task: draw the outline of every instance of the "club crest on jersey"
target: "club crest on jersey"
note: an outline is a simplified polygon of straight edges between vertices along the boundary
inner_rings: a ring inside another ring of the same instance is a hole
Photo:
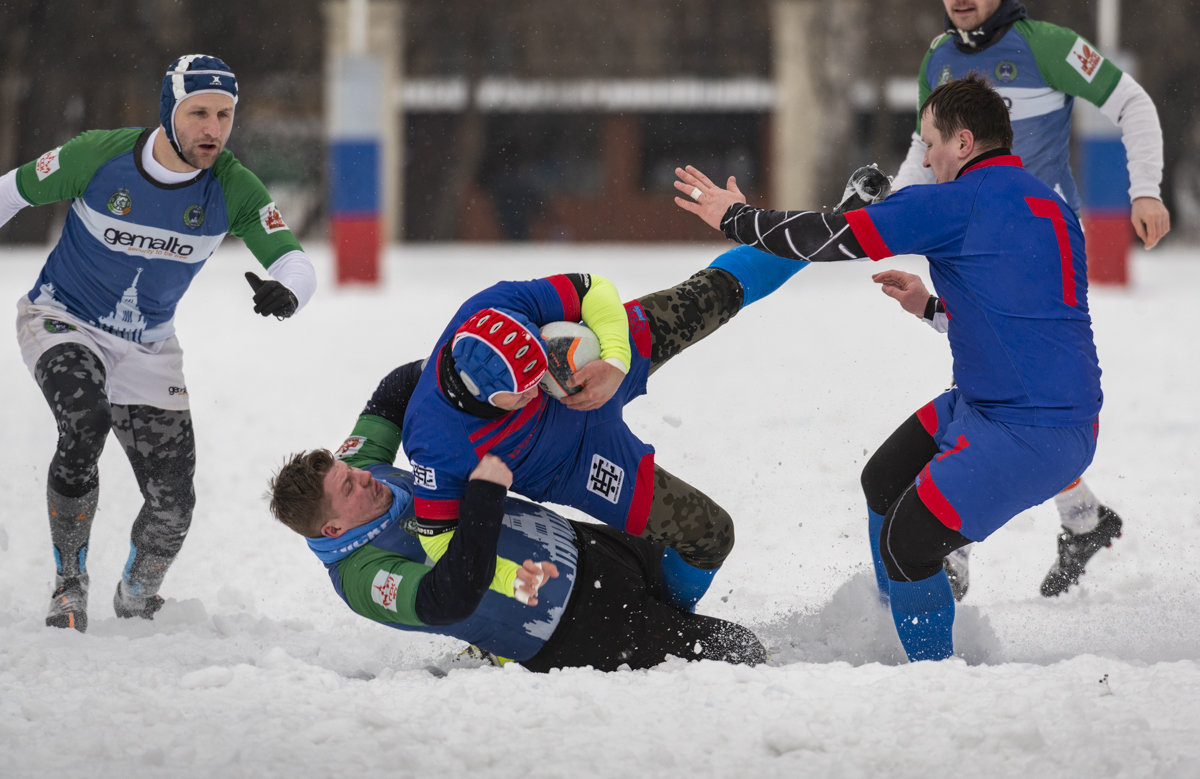
[[[1016,64],[1010,61],[1002,61],[996,64],[994,71],[995,78],[999,82],[1005,83],[1014,81],[1017,77],[1018,71]]]
[[[1068,63],[1088,82],[1092,82],[1104,60],[1103,56],[1082,38],[1078,37],[1067,58]]]
[[[367,440],[365,436],[349,436],[343,443],[334,453],[335,459],[345,459],[350,457],[359,452]]]
[[[950,65],[944,65],[939,75],[938,82],[938,86],[944,85],[953,79],[953,75],[949,66]]]
[[[124,216],[129,214],[132,208],[132,199],[128,190],[124,188],[120,188],[114,193],[110,197],[107,203],[107,207],[110,212],[117,216]]]
[[[261,208],[259,214],[261,223],[266,233],[270,234],[277,231],[289,229],[275,204],[276,203],[272,202]]]
[[[197,229],[202,226],[205,218],[205,213],[203,207],[197,203],[186,208],[183,215],[184,224],[191,229]]]
[[[396,604],[397,598],[398,586],[402,579],[402,576],[380,569],[375,576],[372,585],[372,600],[390,611],[397,612]]]
[[[75,331],[76,327],[69,323],[60,320],[48,319],[42,323],[46,332],[54,334]]]
[[[60,146],[46,152],[39,158],[35,164],[35,170],[39,181],[43,181],[49,176],[58,170],[60,166]]]
[[[435,469],[414,463],[411,463],[412,467],[414,484],[429,490],[437,490]]]
[[[624,470],[619,466],[598,454],[593,454],[589,471],[586,490],[614,504],[619,503],[624,476]]]

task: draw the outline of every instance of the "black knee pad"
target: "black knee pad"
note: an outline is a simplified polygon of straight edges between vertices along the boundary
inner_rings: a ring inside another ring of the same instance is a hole
[[[952,551],[968,544],[970,540],[943,524],[921,501],[913,487],[905,491],[885,518],[880,537],[880,552],[888,577],[895,581],[918,581],[928,578],[941,570],[943,558]]]

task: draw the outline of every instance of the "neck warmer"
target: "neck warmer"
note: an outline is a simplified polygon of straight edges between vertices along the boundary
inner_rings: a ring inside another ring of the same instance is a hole
[[[983,50],[1001,36],[1014,22],[1027,17],[1026,8],[1017,0],[1002,0],[996,11],[975,30],[960,30],[953,25],[948,14],[944,15],[945,32],[953,36],[956,48],[965,53],[973,53]]]
[[[391,489],[394,498],[388,511],[379,517],[365,524],[347,531],[336,538],[323,537],[306,539],[309,547],[323,563],[328,564],[335,562],[347,556],[357,549],[367,544],[385,530],[404,519],[411,509],[412,497],[407,489],[388,482],[383,483]]]

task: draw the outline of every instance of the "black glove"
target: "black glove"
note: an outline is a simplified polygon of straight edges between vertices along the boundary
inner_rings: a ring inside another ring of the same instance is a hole
[[[858,168],[849,178],[844,191],[842,201],[833,209],[833,214],[840,214],[883,201],[891,192],[891,180],[875,164]]]
[[[298,306],[298,300],[293,292],[277,280],[269,280],[265,281],[252,272],[247,271],[245,276],[253,291],[254,312],[266,317],[272,315],[281,320],[294,314]]]

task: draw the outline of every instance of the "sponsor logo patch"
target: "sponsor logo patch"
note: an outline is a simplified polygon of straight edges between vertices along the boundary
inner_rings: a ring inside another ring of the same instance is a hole
[[[110,196],[106,206],[110,212],[117,216],[124,216],[130,213],[132,206],[132,199],[130,193],[122,187]]]
[[[350,457],[359,452],[367,440],[365,436],[349,436],[343,443],[334,453],[335,459],[345,459]]]
[[[397,611],[396,601],[398,586],[403,577],[381,569],[375,575],[372,585],[372,600],[393,612]]]
[[[1102,64],[1105,58],[1081,37],[1078,37],[1067,58],[1068,62],[1087,82],[1091,83]]]
[[[168,394],[171,396],[175,396],[188,395],[186,388],[187,387],[171,386],[168,389]]]
[[[411,463],[413,471],[413,476],[414,484],[421,487],[432,490],[437,490],[435,469],[414,463]]]
[[[266,233],[269,234],[281,230],[286,230],[288,227],[273,201],[259,210],[260,221]]]
[[[75,326],[69,323],[59,320],[48,319],[43,321],[44,328],[48,333],[57,334],[76,330]]]
[[[60,146],[43,154],[36,162],[35,168],[38,179],[42,181],[59,169],[60,165]]]
[[[205,218],[205,213],[202,206],[195,204],[185,209],[183,216],[184,224],[191,229],[197,229],[202,226]]]
[[[173,235],[164,238],[128,232],[114,228],[107,228],[103,234],[103,241],[111,246],[118,246],[129,247],[132,252],[150,255],[173,255],[185,258],[191,255],[196,248],[190,244],[182,243]]]
[[[617,465],[598,454],[594,454],[592,459],[588,477],[587,490],[614,504],[619,502],[624,476],[624,470]]]
[[[1000,61],[996,66],[994,70],[994,74],[997,81],[1004,83],[1011,82],[1015,80],[1018,74],[1018,69],[1015,63],[1008,61]]]

